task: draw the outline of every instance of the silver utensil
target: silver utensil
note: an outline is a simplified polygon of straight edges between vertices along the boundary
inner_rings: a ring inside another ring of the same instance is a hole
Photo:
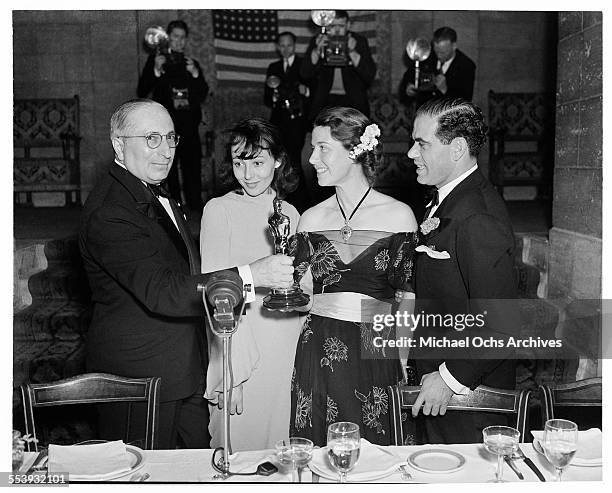
[[[524,480],[524,476],[523,475],[518,469],[515,463],[513,458],[509,456],[505,456],[504,459],[505,461],[508,465],[514,472],[520,480]]]
[[[519,446],[518,448],[512,456],[512,459],[523,460],[526,464],[536,475],[540,481],[545,482],[546,480],[541,472],[530,458],[526,456]]]
[[[32,465],[25,474],[31,474],[42,470],[46,467],[48,456],[48,449],[42,449],[39,453]]]
[[[135,473],[135,474],[131,476],[129,481],[132,482],[144,482],[150,478],[150,474],[148,473],[143,474],[137,473]]]
[[[408,481],[413,479],[413,478],[406,465],[404,464],[403,464],[399,466],[399,468],[401,472],[401,479],[405,481]]]

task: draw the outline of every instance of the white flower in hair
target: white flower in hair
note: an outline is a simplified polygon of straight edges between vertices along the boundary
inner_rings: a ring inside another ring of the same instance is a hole
[[[360,155],[364,152],[373,150],[377,146],[379,142],[377,138],[381,135],[380,129],[377,124],[369,124],[366,128],[360,138],[361,143],[353,147],[349,152],[349,158],[354,159]]]

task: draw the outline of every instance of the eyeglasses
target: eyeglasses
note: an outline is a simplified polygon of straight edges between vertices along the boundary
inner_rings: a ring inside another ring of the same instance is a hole
[[[145,135],[125,136],[117,136],[123,138],[145,138],[148,147],[152,149],[158,148],[161,144],[164,137],[165,137],[170,148],[175,148],[179,144],[180,136],[176,134],[171,132],[166,135],[162,135],[156,132]]]

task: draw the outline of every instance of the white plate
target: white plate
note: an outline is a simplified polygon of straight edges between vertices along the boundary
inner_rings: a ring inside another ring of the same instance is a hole
[[[364,439],[361,439],[361,447],[359,460],[354,469],[347,474],[347,482],[366,482],[384,478],[394,473],[399,471],[399,467],[403,462],[400,458],[384,447],[380,447],[371,443]],[[327,452],[327,446],[313,451],[313,457],[308,467],[315,473],[320,476],[333,481],[339,481],[339,474],[331,464]],[[376,468],[371,467],[374,463]]]
[[[590,461],[582,460],[578,457],[574,457],[570,465],[580,467],[602,467],[602,462],[600,461],[588,460]],[[538,439],[534,437],[532,444],[534,450],[540,454],[545,457],[545,453],[543,449],[542,445]]]
[[[130,468],[128,471],[114,472],[98,475],[79,475],[69,474],[69,481],[105,481],[119,478],[132,474],[144,466],[145,460],[143,450],[134,446],[126,444],[126,451],[128,455],[128,459],[130,464]]]
[[[347,473],[347,482],[361,482],[372,481],[384,478],[398,471],[398,467],[394,467],[392,470],[378,471],[366,475],[360,474],[357,479],[351,476],[351,472]],[[312,472],[324,478],[338,482],[339,480],[339,474],[337,471],[325,468],[324,470],[311,462],[308,467],[310,468]]]
[[[427,449],[416,452],[412,454],[408,457],[408,464],[412,467],[423,472],[434,473],[450,473],[455,472],[464,467],[466,461],[464,456],[454,451],[445,449],[439,449]]]

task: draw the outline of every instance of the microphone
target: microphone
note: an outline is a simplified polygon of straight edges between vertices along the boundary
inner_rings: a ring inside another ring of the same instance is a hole
[[[228,270],[224,270],[211,275],[206,285],[206,289],[207,297],[211,305],[215,306],[213,317],[218,323],[220,331],[227,332],[233,331],[235,319],[234,308],[241,303],[243,296],[243,282],[240,276],[236,272]]]

